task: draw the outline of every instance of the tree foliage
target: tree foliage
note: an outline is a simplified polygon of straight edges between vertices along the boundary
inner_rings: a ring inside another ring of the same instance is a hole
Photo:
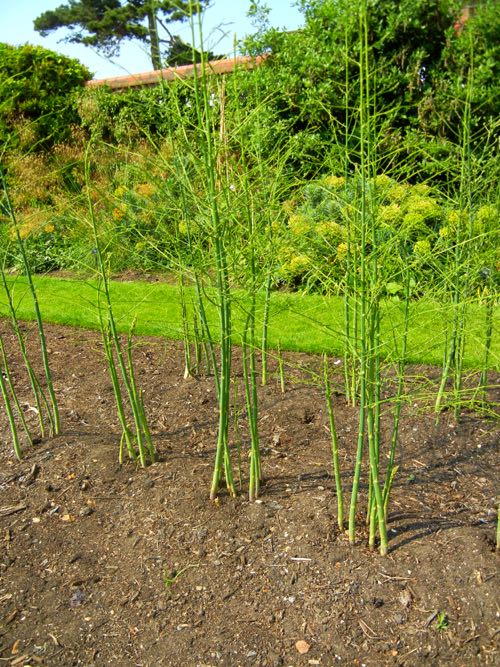
[[[459,141],[460,125],[465,96],[465,78],[472,67],[474,79],[473,110],[475,136],[483,138],[499,112],[499,71],[500,17],[496,0],[484,0],[478,4],[470,19],[461,29],[456,26],[463,8],[463,0],[368,0],[368,43],[372,75],[372,101],[377,118],[378,143],[385,158],[381,171],[396,160],[419,178],[433,176],[454,161],[454,148]],[[279,130],[297,138],[297,166],[307,173],[310,164],[329,156],[335,164],[336,147],[347,142],[352,156],[356,154],[358,138],[355,131],[355,114],[359,104],[359,27],[351,0],[300,0],[299,5],[306,19],[303,29],[287,33],[272,29],[261,29],[244,44],[249,54],[270,53],[264,68],[266,74],[259,73],[260,96],[266,90],[281,118]],[[256,1],[253,5],[254,13],[263,6]]]
[[[64,41],[92,46],[107,56],[117,55],[124,40],[137,40],[148,45],[153,69],[162,68],[162,56],[166,50],[166,60],[170,64],[170,54],[177,58],[173,64],[179,64],[179,46],[183,44],[179,37],[169,31],[167,24],[178,21],[183,21],[189,16],[190,0],[83,0],[69,0],[68,4],[63,4],[53,10],[44,11],[34,22],[35,29],[43,36],[61,28],[66,28],[70,31]],[[209,0],[200,0],[199,7],[205,7]],[[184,60],[190,61],[191,55],[188,47],[188,56],[184,55]],[[194,9],[199,5],[195,2]],[[162,39],[161,34],[167,35]]]
[[[24,144],[25,151],[37,147],[44,147],[66,140],[71,134],[71,126],[80,122],[73,103],[72,93],[81,88],[92,76],[88,69],[77,60],[69,58],[39,46],[26,45],[17,47],[0,42],[0,142],[4,145]]]

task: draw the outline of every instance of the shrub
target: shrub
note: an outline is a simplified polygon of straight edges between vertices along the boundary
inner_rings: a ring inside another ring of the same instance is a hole
[[[81,89],[86,81],[92,77],[90,71],[78,61],[38,46],[26,45],[16,47],[5,43],[0,43],[0,141],[3,145],[18,146],[27,151],[45,148],[66,140],[72,135],[72,125],[80,123],[75,109],[72,94],[75,90]]]
[[[158,138],[168,136],[176,130],[172,119],[177,115],[172,111],[177,104],[182,109],[188,125],[190,116],[194,120],[194,105],[191,92],[184,82],[172,82],[168,84],[155,86],[150,88],[134,88],[118,92],[105,86],[85,89],[78,95],[77,108],[81,125],[92,138],[118,144],[129,145],[147,137]]]
[[[288,216],[286,228],[277,231],[281,238],[278,254],[278,279],[291,286],[328,291],[337,291],[342,283],[345,274],[349,243],[360,235],[354,233],[359,223],[359,212],[351,202],[359,201],[360,180],[355,176],[347,179],[335,176],[325,176],[304,186],[293,200],[283,203]],[[400,274],[402,263],[418,258],[421,265],[423,259],[430,256],[432,248],[439,236],[439,230],[445,219],[445,208],[441,201],[427,185],[400,183],[382,174],[372,179],[369,184],[368,196],[370,203],[371,223],[366,233],[369,251],[376,255],[382,277],[391,278],[393,292],[395,283],[392,279]]]
[[[477,4],[473,15],[461,31],[453,27],[463,8],[463,0],[413,0],[376,2],[369,0],[367,4],[369,49],[372,71],[376,72],[376,101],[379,171],[399,166],[402,178],[415,182],[430,179],[444,187],[458,178],[456,147],[460,142],[460,132],[466,89],[464,84],[470,63],[474,64],[474,90],[471,110],[474,134],[473,150],[482,151],[485,138],[493,135],[492,126],[499,113],[499,71],[500,17],[497,0],[485,0]],[[359,137],[356,131],[356,110],[359,106],[358,25],[352,3],[345,0],[301,0],[299,4],[305,16],[305,28],[286,34],[274,29],[260,32],[246,41],[246,49],[253,54],[266,52],[270,54],[258,76],[261,97],[268,95],[279,121],[286,124],[289,135],[296,138],[297,153],[292,154],[294,169],[305,177],[314,177],[319,162],[342,174],[345,169],[341,148],[347,147],[350,161],[356,162],[359,151]],[[250,83],[248,87],[249,106],[252,94]]]

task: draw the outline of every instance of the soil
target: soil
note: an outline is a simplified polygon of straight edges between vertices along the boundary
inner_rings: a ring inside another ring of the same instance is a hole
[[[118,465],[119,430],[111,387],[97,333],[47,325],[51,365],[62,418],[62,435],[24,447],[25,458],[19,463],[12,453],[6,415],[0,414],[0,459],[0,660],[7,665],[80,665],[216,667],[335,665],[499,665],[500,612],[498,590],[498,556],[494,548],[499,433],[499,418],[467,411],[457,424],[451,412],[444,412],[438,422],[427,404],[414,396],[432,388],[435,370],[411,368],[408,389],[411,393],[403,412],[400,453],[389,518],[390,552],[385,558],[367,549],[363,528],[354,547],[336,525],[336,499],[331,475],[330,444],[323,394],[315,379],[321,360],[296,354],[286,355],[286,392],[281,394],[273,359],[269,384],[260,389],[260,428],[264,482],[260,501],[251,503],[245,498],[247,429],[241,420],[243,490],[235,500],[223,492],[215,504],[208,501],[218,418],[212,377],[184,377],[181,345],[157,339],[137,339],[134,356],[160,460],[144,470],[131,463]],[[339,396],[334,397],[346,497],[356,441],[356,412]],[[0,324],[20,397],[32,425],[36,424],[26,380],[7,322]],[[384,410],[383,431],[387,438],[391,417],[390,402]],[[367,480],[364,476],[359,508],[364,508]],[[36,335],[27,331],[30,349],[36,351]],[[331,365],[340,374],[340,361]],[[236,368],[241,362],[235,350]]]

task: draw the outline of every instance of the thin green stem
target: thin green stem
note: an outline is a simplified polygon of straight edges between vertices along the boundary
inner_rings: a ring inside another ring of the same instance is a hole
[[[2,336],[0,336],[0,351],[2,356],[4,373],[5,373],[5,378],[9,387],[17,412],[30,445],[33,445],[33,440],[24,415],[24,412],[20,404],[12,378]]]
[[[22,460],[22,450],[20,444],[17,426],[15,421],[11,404],[4,378],[4,369],[0,368],[0,391],[1,391],[8,419],[11,432],[13,447],[14,452],[18,460]]]
[[[52,413],[52,421],[53,431],[56,436],[60,431],[60,418],[57,400],[53,384],[51,371],[48,356],[46,340],[40,308],[30,266],[23,241],[20,234],[15,213],[12,206],[8,190],[5,181],[3,171],[0,171],[5,198],[7,211],[14,228],[17,244],[21,255],[24,272],[28,285],[32,300],[40,343],[42,362],[46,379],[47,389],[49,393]]]
[[[331,395],[331,388],[329,376],[328,359],[326,353],[324,356],[324,386],[329,422],[331,441],[331,448],[333,472],[335,481],[335,486],[337,498],[337,515],[338,527],[342,532],[344,528],[344,519],[343,496],[339,456],[338,439],[334,413]]]
[[[270,311],[271,289],[271,274],[269,271],[266,281],[265,289],[264,306],[263,316],[262,333],[261,358],[262,368],[262,378],[261,382],[264,387],[267,383],[268,373],[268,339],[269,319]]]

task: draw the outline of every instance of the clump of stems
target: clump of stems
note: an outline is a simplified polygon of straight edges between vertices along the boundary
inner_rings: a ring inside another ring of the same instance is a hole
[[[344,362],[346,391],[348,402],[353,403],[358,395],[358,432],[349,511],[348,534],[350,543],[354,544],[356,540],[356,517],[365,443],[368,447],[368,489],[367,522],[370,528],[369,545],[374,547],[377,530],[379,536],[380,554],[385,555],[388,549],[386,522],[387,507],[380,479],[381,409],[381,357],[380,328],[382,315],[380,262],[383,246],[376,223],[377,215],[377,194],[372,185],[376,167],[375,96],[374,77],[371,67],[368,37],[366,0],[361,0],[358,15],[358,36],[359,106],[356,120],[359,139],[359,163],[356,167],[357,202],[349,226],[347,274],[345,282],[345,324],[346,352]]]
[[[9,389],[20,420],[30,444],[33,443],[29,429],[13,383],[11,374],[2,337],[0,335],[0,348],[2,360],[0,367],[0,388],[10,428],[14,453],[20,461],[23,455],[19,437],[18,430],[8,390]]]
[[[255,313],[253,307],[247,319],[244,333],[242,355],[243,353],[243,371],[245,390],[246,408],[250,434],[250,463],[249,486],[249,499],[252,501],[258,498],[259,494],[261,478],[261,464],[258,425],[258,408],[257,385],[256,359],[255,348]]]
[[[41,438],[46,435],[46,420],[48,423],[50,435],[55,434],[54,427],[53,414],[49,406],[49,402],[42,386],[35,372],[27,350],[25,338],[18,320],[10,286],[8,282],[4,271],[1,269],[0,274],[6,296],[12,330],[15,334],[23,361],[29,380],[35,405],[35,411],[38,417]]]
[[[230,407],[230,392],[232,353],[231,346],[232,314],[230,282],[226,246],[226,236],[223,222],[220,215],[219,205],[221,185],[218,175],[210,99],[210,92],[207,71],[206,55],[203,51],[203,37],[201,19],[198,17],[198,36],[202,56],[199,70],[195,68],[194,87],[195,108],[203,158],[203,165],[207,197],[210,208],[211,238],[214,250],[217,294],[217,308],[219,319],[220,358],[217,383],[219,411],[218,433],[214,467],[210,492],[210,497],[213,501],[218,494],[223,472],[225,477],[226,485],[230,495],[236,495],[229,448],[228,418]],[[193,62],[197,62],[194,47],[196,40],[194,14],[200,12],[200,3],[194,0],[190,0],[189,6],[193,52]]]
[[[3,268],[1,272],[2,281],[7,298],[12,326],[17,337],[24,362],[28,372],[38,411],[42,436],[45,434],[40,399],[46,403],[51,434],[56,435],[60,433],[60,420],[58,404],[53,384],[52,375],[49,362],[45,332],[35,286],[24,243],[20,233],[15,213],[11,201],[3,172],[0,169],[0,177],[4,194],[4,199],[6,211],[11,223],[11,227],[14,231],[15,238],[21,258],[24,274],[27,281],[33,305],[40,346],[41,355],[48,395],[47,399],[34,373],[26,351],[24,340],[18,322],[12,298]]]
[[[99,236],[96,217],[90,194],[90,176],[89,145],[85,158],[85,172],[88,197],[88,204],[94,239],[98,276],[98,314],[104,351],[113,388],[118,416],[122,430],[122,434],[118,460],[123,463],[125,446],[130,459],[138,460],[143,467],[156,460],[156,453],[152,440],[143,402],[142,392],[137,386],[132,355],[132,345],[134,326],[133,322],[124,351],[116,325],[109,285],[109,274]],[[124,396],[121,384],[123,385],[134,426],[130,427],[127,418],[124,402]]]
[[[264,387],[267,383],[268,375],[268,333],[269,327],[270,307],[271,295],[272,277],[269,271],[266,281],[262,328],[261,357],[261,382]]]

